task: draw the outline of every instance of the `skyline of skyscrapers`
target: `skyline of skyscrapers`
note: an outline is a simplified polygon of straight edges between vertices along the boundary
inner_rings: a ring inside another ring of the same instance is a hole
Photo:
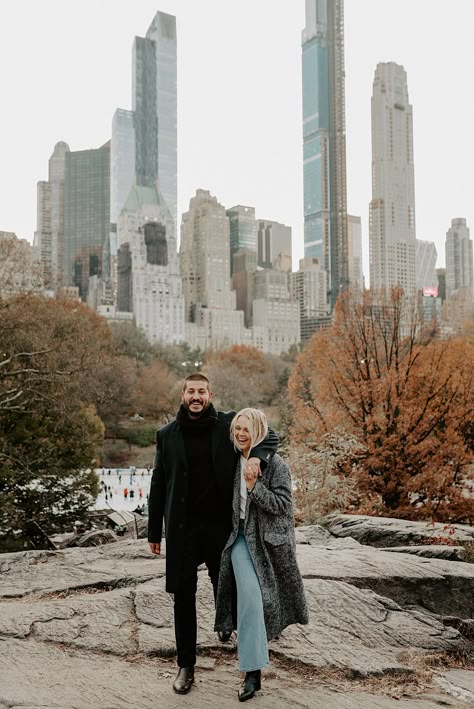
[[[255,308],[262,282],[267,284],[266,302],[272,299],[279,278],[287,299],[300,302],[300,329],[307,335],[326,321],[339,294],[350,285],[363,287],[361,218],[347,214],[344,75],[344,0],[306,0],[306,24],[302,34],[302,53],[305,258],[300,261],[300,269],[284,288],[280,272],[292,273],[291,227],[268,219],[256,219],[254,206],[237,205],[223,208],[229,233],[220,244],[212,240],[212,223],[197,209],[194,247],[184,247],[180,255],[187,324],[225,331],[223,310],[244,313],[244,328],[239,314],[231,329],[239,342],[254,338],[259,327],[259,343],[269,340],[262,330],[263,316],[254,313],[269,312],[267,305]],[[38,183],[38,218],[35,245],[51,284],[76,286],[84,299],[88,298],[89,279],[94,278],[92,302],[98,307],[102,300],[118,297],[119,311],[123,303],[134,312],[140,307],[132,295],[140,282],[136,274],[131,278],[131,263],[147,269],[151,263],[142,255],[151,253],[138,236],[125,239],[118,234],[122,210],[129,220],[130,198],[154,209],[168,205],[152,218],[156,222],[155,237],[159,237],[177,263],[177,131],[176,17],[157,11],[144,38],[135,36],[132,55],[132,110],[117,108],[113,116],[111,141],[96,150],[71,152],[65,142],[58,142],[50,160],[48,181]],[[377,64],[372,95],[373,193],[370,208],[370,249],[371,287],[389,288],[399,284],[408,292],[417,288],[416,275],[426,271],[416,239],[415,222],[412,108],[409,104],[406,71],[396,63]],[[212,242],[213,255],[229,269],[223,283],[220,266],[211,271],[199,248],[205,251]],[[110,151],[108,197],[106,180],[97,181]],[[190,204],[203,199],[211,192],[199,188]],[[109,235],[104,234],[103,216],[109,210]],[[129,299],[124,297],[127,268],[130,272]],[[148,203],[137,187],[154,192]],[[185,212],[181,228],[183,234],[189,232]],[[149,239],[152,229],[144,219],[142,225]],[[225,258],[221,252],[228,239],[229,247]],[[116,294],[117,273],[121,274],[121,284]],[[159,331],[149,324],[143,328],[155,333]],[[171,291],[161,288],[163,298]],[[98,279],[111,279],[101,286]],[[169,218],[173,219],[174,230],[170,229]],[[255,326],[254,334],[244,331]],[[261,268],[270,272],[262,277]],[[117,246],[121,249],[117,263]]]
[[[328,301],[332,310],[339,295],[349,284],[346,175],[344,39],[344,0],[306,0],[306,25],[302,32],[303,148],[304,197],[304,255],[317,257],[321,265],[328,273]]]
[[[372,102],[372,198],[369,211],[370,275],[371,288],[389,290],[395,286],[401,286],[407,295],[413,295],[416,290],[416,248],[413,125],[412,107],[409,101],[406,71],[403,67],[393,62],[378,64],[374,75]]]

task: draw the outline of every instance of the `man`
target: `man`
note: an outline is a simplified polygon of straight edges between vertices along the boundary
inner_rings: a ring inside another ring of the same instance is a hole
[[[199,372],[185,378],[181,395],[181,406],[175,419],[157,432],[155,463],[150,487],[148,539],[152,553],[160,555],[163,519],[166,531],[166,590],[174,595],[174,615],[178,665],[179,671],[172,688],[180,695],[190,691],[194,678],[194,667],[196,660],[196,638],[197,632],[196,607],[197,569],[200,564],[206,564],[216,598],[221,554],[232,528],[232,504],[233,480],[239,455],[235,450],[230,438],[230,424],[236,412],[217,412],[212,403],[212,394],[207,377]],[[278,437],[270,430],[266,439],[252,451],[247,464],[249,473],[258,474],[261,464],[266,465],[276,452]],[[230,633],[219,633],[220,641],[229,640]]]

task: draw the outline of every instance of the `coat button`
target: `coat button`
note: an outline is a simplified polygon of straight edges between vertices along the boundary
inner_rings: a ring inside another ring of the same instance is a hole
[[[183,523],[179,523],[179,527],[181,530],[184,526],[184,524]]]
[[[180,500],[181,503],[184,503],[185,502],[185,498],[183,497],[181,497]]]

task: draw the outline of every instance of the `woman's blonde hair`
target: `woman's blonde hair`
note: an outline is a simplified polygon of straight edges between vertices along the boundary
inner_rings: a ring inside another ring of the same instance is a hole
[[[244,408],[237,413],[231,423],[230,430],[230,436],[236,450],[240,450],[236,440],[235,431],[235,427],[237,420],[240,416],[248,417],[249,423],[248,427],[251,440],[250,450],[251,449],[256,446],[266,438],[268,431],[268,425],[266,416],[264,412],[258,409],[250,408]]]

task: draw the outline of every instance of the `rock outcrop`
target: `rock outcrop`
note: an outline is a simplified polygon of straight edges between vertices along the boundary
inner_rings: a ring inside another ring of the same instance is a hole
[[[474,542],[474,528],[467,525],[457,524],[428,523],[390,518],[342,514],[335,513],[328,516],[327,521],[327,531],[337,537],[350,537],[364,544],[377,547],[389,547],[428,543],[441,539],[450,542]]]
[[[205,568],[200,573],[198,593],[199,659],[196,684],[188,698],[178,697],[170,690],[175,671],[172,597],[164,591],[165,557],[153,557],[145,540],[125,540],[106,545],[50,551],[34,551],[0,555],[0,654],[1,658],[0,707],[60,707],[64,709],[114,709],[159,707],[225,708],[235,703],[239,680],[234,641],[223,647],[212,630],[214,617],[212,591]],[[349,537],[337,538],[322,528],[308,527],[297,529],[299,563],[304,579],[310,614],[310,625],[289,627],[270,645],[277,671],[269,669],[258,699],[258,707],[306,707],[383,709],[401,705],[406,709],[427,709],[444,702],[445,706],[464,706],[472,688],[472,674],[438,674],[439,686],[427,696],[403,701],[363,691],[349,693],[330,683],[322,684],[318,677],[334,674],[364,677],[405,674],[412,670],[406,658],[413,652],[470,654],[474,645],[461,631],[474,615],[474,564],[429,558],[368,547]]]

